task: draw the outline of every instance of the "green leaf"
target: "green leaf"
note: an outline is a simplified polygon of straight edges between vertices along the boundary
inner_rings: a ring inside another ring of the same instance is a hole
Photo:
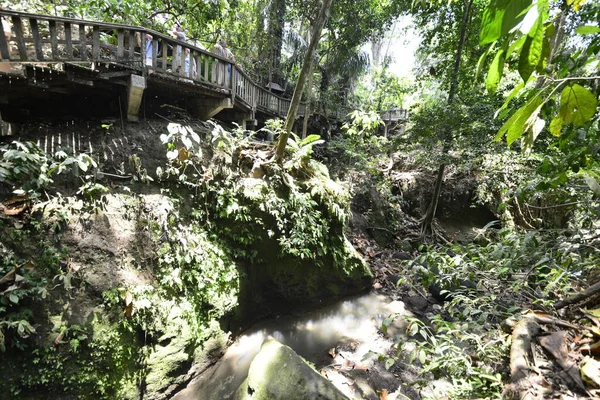
[[[308,136],[300,142],[300,146],[302,147],[304,146],[320,140],[320,136],[315,134],[312,134]]]
[[[540,73],[544,73],[547,63],[548,58],[551,52],[551,39],[554,37],[555,27],[553,24],[548,24],[544,30],[544,36],[542,42],[542,53],[538,64],[536,70]]]
[[[586,35],[591,34],[600,33],[600,27],[594,26],[580,26],[576,28],[575,32],[580,35]]]
[[[395,360],[392,358],[387,358],[385,362],[385,366],[386,370],[388,370],[395,364]]]
[[[422,365],[424,365],[426,361],[426,354],[424,350],[422,348],[419,353],[419,360]]]
[[[537,0],[536,3],[537,3],[537,7],[539,18],[542,24],[548,19],[549,15],[549,0]]]
[[[564,88],[561,94],[561,98],[560,115],[565,123],[572,123],[577,126],[582,126],[592,118],[596,111],[597,103],[596,97],[587,89],[577,84],[573,84]]]
[[[494,140],[499,141],[506,133],[507,137],[507,143],[509,146],[523,135],[528,128],[531,128],[530,118],[535,118],[531,115],[539,113],[540,107],[544,104],[538,93],[527,103],[516,111],[504,124],[499,131]]]
[[[500,113],[501,112],[506,109],[511,100],[518,94],[519,94],[524,87],[525,86],[525,82],[519,82],[513,89],[507,97],[501,108],[496,111],[494,118],[498,118],[498,117]]]
[[[525,83],[536,69],[541,58],[543,47],[544,29],[542,23],[539,18],[538,19],[526,39],[520,54],[519,60],[518,71]]]
[[[531,6],[531,0],[492,0],[484,12],[482,19],[482,24],[480,34],[480,45],[490,44],[506,34],[524,19],[524,11]]]
[[[517,116],[514,124],[508,128],[507,139],[507,143],[509,146],[522,136],[528,129],[527,123],[530,119],[534,113],[539,113],[541,106],[543,102],[539,96],[536,96],[528,103],[516,112]]]
[[[493,48],[494,44],[491,44],[484,53],[483,53],[478,61],[475,78],[475,81],[477,81],[486,58],[491,50]]]
[[[550,133],[555,136],[560,136],[560,133],[563,127],[563,120],[560,114],[556,116],[555,116],[551,122],[549,128]]]
[[[80,169],[84,172],[86,172],[88,168],[88,163],[82,160],[79,160],[78,158],[77,162]]]
[[[523,35],[518,39],[512,42],[507,51],[506,56],[507,58],[511,56],[514,52],[522,48],[523,44],[524,44],[527,37],[527,35]]]
[[[496,91],[501,78],[503,73],[505,58],[505,54],[506,47],[503,46],[496,54],[492,63],[488,71],[486,79],[486,89],[489,94],[494,94]]]

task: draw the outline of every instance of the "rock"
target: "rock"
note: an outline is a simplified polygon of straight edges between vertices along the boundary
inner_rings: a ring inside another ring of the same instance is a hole
[[[416,312],[424,312],[427,308],[429,304],[427,300],[421,296],[417,295],[413,296],[411,296],[405,299],[405,302],[409,309],[410,309]]]
[[[400,249],[405,252],[409,252],[413,251],[413,247],[410,241],[405,239],[400,242]]]
[[[410,253],[398,251],[397,251],[392,254],[392,258],[394,259],[401,260],[409,260],[413,259],[413,257]]]
[[[319,399],[344,400],[348,398],[344,395],[329,381],[318,373],[290,348],[272,338],[268,338],[263,344],[260,351],[251,363],[247,379],[240,385],[233,399],[238,400],[300,400]]]

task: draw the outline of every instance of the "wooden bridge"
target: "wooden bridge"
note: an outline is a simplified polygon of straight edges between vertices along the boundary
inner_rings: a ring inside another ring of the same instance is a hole
[[[285,117],[290,105],[290,100],[277,95],[253,82],[241,68],[230,60],[198,47],[152,30],[141,27],[16,12],[0,9],[0,19],[4,20],[4,34],[0,36],[0,110],[3,119],[18,119],[23,113],[46,114],[65,113],[69,115],[85,111],[93,116],[101,110],[126,110],[126,119],[133,121],[139,120],[140,110],[152,103],[154,108],[166,105],[183,108],[199,118],[208,119],[217,116],[221,120],[239,123],[244,126],[257,123],[257,118]],[[406,118],[405,110],[382,112],[382,117],[389,120]],[[337,119],[346,115],[346,110],[327,110],[327,117]],[[304,116],[306,107],[301,103],[297,115]]]

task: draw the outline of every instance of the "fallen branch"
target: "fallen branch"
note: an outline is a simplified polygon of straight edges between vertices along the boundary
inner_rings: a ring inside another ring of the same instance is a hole
[[[599,282],[587,288],[587,289],[582,292],[573,296],[559,301],[554,304],[555,309],[560,309],[565,307],[569,305],[577,303],[599,292],[600,292],[600,282]]]

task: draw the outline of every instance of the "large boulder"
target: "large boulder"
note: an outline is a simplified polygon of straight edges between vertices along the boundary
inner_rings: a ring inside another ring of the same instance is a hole
[[[343,394],[330,382],[311,367],[289,347],[280,343],[273,338],[269,338],[263,344],[260,351],[254,359],[251,364],[247,378],[237,390],[234,399],[239,400],[311,400],[315,399],[332,400],[347,400],[348,398]]]

